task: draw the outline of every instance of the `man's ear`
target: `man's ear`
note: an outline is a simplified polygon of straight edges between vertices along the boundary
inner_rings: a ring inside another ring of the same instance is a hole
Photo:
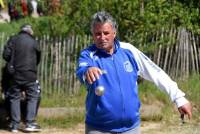
[[[114,32],[114,37],[115,39],[117,34],[115,30]]]

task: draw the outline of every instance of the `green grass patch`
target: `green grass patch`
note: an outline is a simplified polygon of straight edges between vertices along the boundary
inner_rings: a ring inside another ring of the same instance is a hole
[[[194,119],[198,122],[200,122],[200,113],[199,115],[200,111],[200,76],[199,74],[195,74],[191,76],[185,80],[182,80],[178,81],[180,89],[181,89],[186,93],[186,97],[191,101],[193,108],[193,119]]]
[[[81,87],[78,93],[73,95],[68,95],[64,93],[63,94],[59,94],[53,93],[48,95],[44,94],[42,95],[41,104],[40,106],[43,107],[84,107],[85,102],[86,90],[83,85],[82,87],[81,85]]]
[[[40,125],[44,128],[69,128],[79,123],[84,123],[84,118],[85,114],[84,116],[85,113],[75,113],[73,114],[69,114],[65,116],[55,117],[47,118],[39,116],[37,121],[38,121]]]
[[[146,116],[141,115],[141,120],[144,121],[153,121],[157,122],[163,120],[163,115],[161,114],[154,114]]]
[[[198,109],[199,111],[200,109],[200,75],[195,74],[185,80],[180,80],[178,81],[180,89],[181,89],[186,93],[186,97],[194,103],[194,104]]]
[[[157,88],[159,87],[157,87],[151,82],[144,80],[145,81],[141,81],[139,84],[138,91],[139,89],[139,95],[142,103],[149,104],[154,104],[159,101],[161,103],[166,104],[164,105],[169,105],[170,103],[169,97],[162,91]]]

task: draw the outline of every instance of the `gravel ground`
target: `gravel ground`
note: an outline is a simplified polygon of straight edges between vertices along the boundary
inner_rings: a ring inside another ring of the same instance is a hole
[[[200,134],[200,124],[189,124],[191,123],[180,125],[182,124],[172,125],[168,125],[162,122],[142,122],[141,128],[142,134]],[[33,134],[84,134],[84,124],[78,124],[77,126],[72,128],[66,129],[49,128],[45,128],[41,131],[43,132],[35,133]],[[0,130],[0,134],[12,134],[8,131],[4,130]],[[16,134],[23,134],[25,133],[19,132]],[[30,132],[29,134],[31,134]]]
[[[191,121],[189,122],[188,120],[185,124],[181,124],[181,122],[182,121],[178,120],[175,122],[167,123],[163,121],[151,122],[146,121],[142,121],[141,128],[142,134],[200,134],[200,123],[196,123]],[[37,133],[38,134],[84,134],[85,129],[85,125],[83,124],[78,124],[78,125],[71,128],[66,129],[52,128],[42,128],[42,131]],[[76,109],[72,108],[51,108],[45,109],[47,108],[40,108],[39,111],[40,116],[50,117],[55,116],[60,116],[65,115],[72,112],[77,111],[81,112],[85,109],[83,108]],[[143,104],[143,108],[141,110],[143,116],[148,116],[152,114],[158,114],[161,112],[159,107],[157,106],[144,106]],[[0,134],[11,134],[8,130],[4,130],[0,129]],[[24,133],[19,131],[17,134],[24,134]],[[180,117],[176,117],[174,118],[178,118]]]

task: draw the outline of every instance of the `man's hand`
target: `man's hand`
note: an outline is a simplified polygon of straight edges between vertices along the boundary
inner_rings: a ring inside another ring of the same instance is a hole
[[[98,78],[99,80],[99,76],[102,75],[102,70],[99,68],[95,67],[91,67],[87,69],[89,70],[86,71],[86,80],[91,84],[97,80]]]
[[[181,116],[185,117],[184,116],[184,114],[188,115],[188,118],[191,119],[192,117],[192,108],[191,103],[186,103],[186,104],[178,108],[179,113],[180,111]]]

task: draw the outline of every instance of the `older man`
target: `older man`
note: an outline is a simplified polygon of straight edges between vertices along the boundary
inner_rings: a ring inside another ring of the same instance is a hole
[[[26,124],[25,131],[29,132],[40,131],[40,127],[34,123],[37,111],[38,101],[40,97],[40,90],[38,86],[37,75],[37,66],[40,60],[40,52],[39,47],[37,42],[34,38],[33,35],[33,31],[31,25],[26,24],[21,27],[21,31],[16,35],[11,37],[6,45],[3,53],[3,57],[7,62],[7,66],[8,72],[12,76],[12,80],[13,82],[10,89],[8,90],[8,94],[10,103],[11,117],[11,131],[13,132],[17,132],[19,128],[20,118],[20,106],[21,90],[25,90],[26,99],[27,103],[25,122]]]
[[[119,133],[126,134],[140,134],[140,115],[139,111],[140,107],[140,101],[138,95],[138,87],[137,83],[138,75],[152,82],[168,94],[173,102],[175,102],[181,114],[187,114],[190,119],[192,115],[191,105],[188,100],[184,97],[186,95],[177,86],[163,70],[156,65],[146,56],[140,51],[132,45],[128,43],[121,42],[116,38],[117,30],[117,25],[115,19],[108,13],[103,11],[95,13],[92,19],[91,28],[94,43],[92,44],[81,52],[78,64],[77,72],[76,72],[81,82],[85,84],[88,92],[86,100],[86,134],[115,134]]]

